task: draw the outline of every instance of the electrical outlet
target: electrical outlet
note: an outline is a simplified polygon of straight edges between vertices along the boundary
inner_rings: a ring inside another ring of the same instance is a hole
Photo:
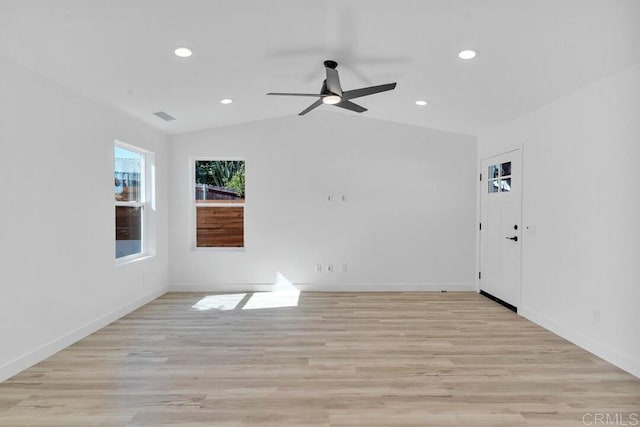
[[[333,200],[333,196],[332,194],[328,194],[327,196],[327,200],[328,202],[332,202]]]
[[[344,195],[341,195],[341,200],[342,202],[346,202],[347,200],[346,195],[342,194]]]
[[[328,264],[327,267],[327,272],[331,273],[334,272],[334,268],[333,264]]]

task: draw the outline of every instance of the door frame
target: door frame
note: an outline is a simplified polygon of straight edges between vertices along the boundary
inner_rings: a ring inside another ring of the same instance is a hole
[[[525,229],[523,221],[525,217],[524,205],[525,187],[525,168],[524,164],[525,154],[525,143],[521,142],[504,146],[490,150],[479,152],[477,162],[477,175],[476,173],[477,185],[476,200],[477,204],[476,227],[476,292],[480,294],[480,284],[481,280],[479,276],[481,269],[481,252],[482,248],[481,233],[479,225],[482,221],[482,193],[486,179],[485,173],[482,166],[483,161],[495,156],[511,153],[519,150],[520,156],[521,178],[520,195],[520,216],[519,221],[522,232],[520,234],[521,245],[520,256],[519,299],[517,306],[519,311],[523,304],[523,294],[522,290],[523,280],[523,260],[525,249]],[[480,179],[480,174],[482,174],[482,182]]]

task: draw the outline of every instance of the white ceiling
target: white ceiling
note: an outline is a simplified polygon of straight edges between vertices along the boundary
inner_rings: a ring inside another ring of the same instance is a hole
[[[624,67],[640,62],[640,1],[634,0],[385,0],[236,0],[232,1],[160,0],[42,0],[0,0],[0,55],[91,98],[127,112],[170,134],[282,116],[296,115],[314,99],[264,96],[269,91],[318,92],[324,77],[323,59],[338,60],[343,89],[348,89],[397,81],[397,90],[356,100],[370,110],[362,116],[471,134],[509,120]],[[476,48],[480,53],[475,60],[465,62],[456,57],[462,48]],[[193,48],[195,54],[187,60],[173,56],[173,48],[183,45]],[[173,122],[164,122],[151,114],[163,110],[178,118]],[[413,103],[418,99],[428,99],[430,106],[419,108]],[[218,101],[228,96],[234,103],[225,107]],[[341,113],[336,107],[320,106]]]

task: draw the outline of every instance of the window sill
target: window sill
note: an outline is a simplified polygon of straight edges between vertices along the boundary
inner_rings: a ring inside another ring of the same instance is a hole
[[[191,251],[194,252],[245,252],[246,248],[244,247],[192,247]]]
[[[116,259],[116,267],[130,264],[140,262],[138,261],[143,261],[148,259],[155,258],[155,255],[143,254],[137,254],[135,255],[131,255],[129,256]]]

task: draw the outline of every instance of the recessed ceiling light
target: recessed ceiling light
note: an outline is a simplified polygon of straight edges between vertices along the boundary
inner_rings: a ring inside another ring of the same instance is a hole
[[[458,55],[459,58],[467,60],[469,59],[473,59],[477,55],[477,51],[468,49],[470,50],[465,50],[461,51]]]
[[[190,57],[192,54],[192,50],[186,47],[179,47],[174,50],[174,54],[179,57],[184,58]]]
[[[233,102],[232,99],[226,98],[225,99],[221,99],[220,102],[222,104],[231,104]]]
[[[425,106],[429,103],[427,101],[423,100],[418,100],[414,103],[416,103],[416,105],[421,106]]]
[[[333,105],[338,103],[341,101],[341,97],[336,95],[327,95],[322,98],[322,102],[326,104]]]

